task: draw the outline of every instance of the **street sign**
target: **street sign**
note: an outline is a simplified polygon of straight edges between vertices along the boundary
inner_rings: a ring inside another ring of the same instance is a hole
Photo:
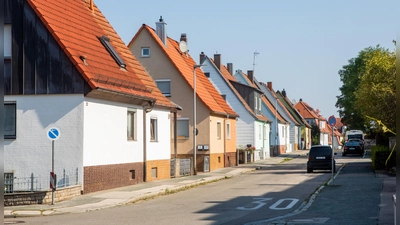
[[[51,140],[57,140],[59,138],[60,134],[60,133],[59,129],[52,127],[54,128],[50,128],[47,133],[48,138]]]
[[[335,126],[336,124],[336,119],[333,115],[329,117],[328,121],[331,126]]]

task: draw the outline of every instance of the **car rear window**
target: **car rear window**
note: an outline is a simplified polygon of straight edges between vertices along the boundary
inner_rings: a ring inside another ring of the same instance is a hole
[[[348,139],[362,139],[362,134],[351,134],[353,135],[348,135]]]
[[[312,147],[310,150],[310,156],[323,155],[331,155],[332,153],[332,152],[331,148],[327,147]]]

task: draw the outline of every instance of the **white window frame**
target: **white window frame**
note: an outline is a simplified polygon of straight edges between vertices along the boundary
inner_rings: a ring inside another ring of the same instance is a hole
[[[266,136],[267,131],[267,127],[265,124],[263,127],[263,140],[266,140],[267,134]]]
[[[158,121],[157,117],[153,116],[151,116],[150,119],[150,124],[149,122],[150,128],[150,140],[151,142],[155,142],[158,141]]]
[[[261,98],[257,99],[259,100],[259,110],[261,110]]]
[[[137,110],[135,109],[128,108],[127,113],[127,140],[130,141],[136,141],[137,139]]]
[[[170,97],[171,95],[171,79],[159,79],[155,80],[155,81],[158,88],[162,93],[165,96]],[[169,92],[165,92],[167,91],[165,90],[160,89],[158,85],[160,83],[168,83],[169,85]]]
[[[145,58],[146,57],[150,57],[150,47],[142,47],[141,50],[141,57]],[[148,50],[148,54],[145,54],[145,51]]]
[[[190,134],[189,122],[189,118],[177,118],[177,139],[188,139]],[[187,133],[182,135],[180,134],[184,132],[180,129],[183,129],[183,127],[185,127],[184,130],[185,129],[184,133]],[[187,123],[187,126],[182,125],[182,124],[180,126],[180,123],[183,123],[183,122]]]
[[[226,136],[227,140],[230,140],[231,138],[231,125],[229,121],[226,123]]]

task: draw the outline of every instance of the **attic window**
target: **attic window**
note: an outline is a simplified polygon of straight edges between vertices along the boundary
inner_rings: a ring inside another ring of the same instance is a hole
[[[208,72],[206,72],[204,73],[207,78],[211,77],[210,76],[210,73]]]
[[[115,50],[111,44],[110,42],[110,38],[106,36],[103,36],[99,38],[101,42],[105,47],[110,54],[118,64],[121,68],[126,68],[126,65],[122,58],[119,55]]]

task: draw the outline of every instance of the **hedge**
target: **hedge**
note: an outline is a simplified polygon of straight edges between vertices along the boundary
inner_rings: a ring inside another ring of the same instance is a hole
[[[396,167],[396,149],[394,150],[392,154],[391,153],[392,149],[386,146],[381,146],[377,145],[379,146],[372,146],[371,149],[371,154],[372,166],[373,166],[375,170],[390,169],[393,167]],[[387,162],[388,156],[390,156],[389,160],[388,161]],[[385,165],[386,161],[388,165]]]

